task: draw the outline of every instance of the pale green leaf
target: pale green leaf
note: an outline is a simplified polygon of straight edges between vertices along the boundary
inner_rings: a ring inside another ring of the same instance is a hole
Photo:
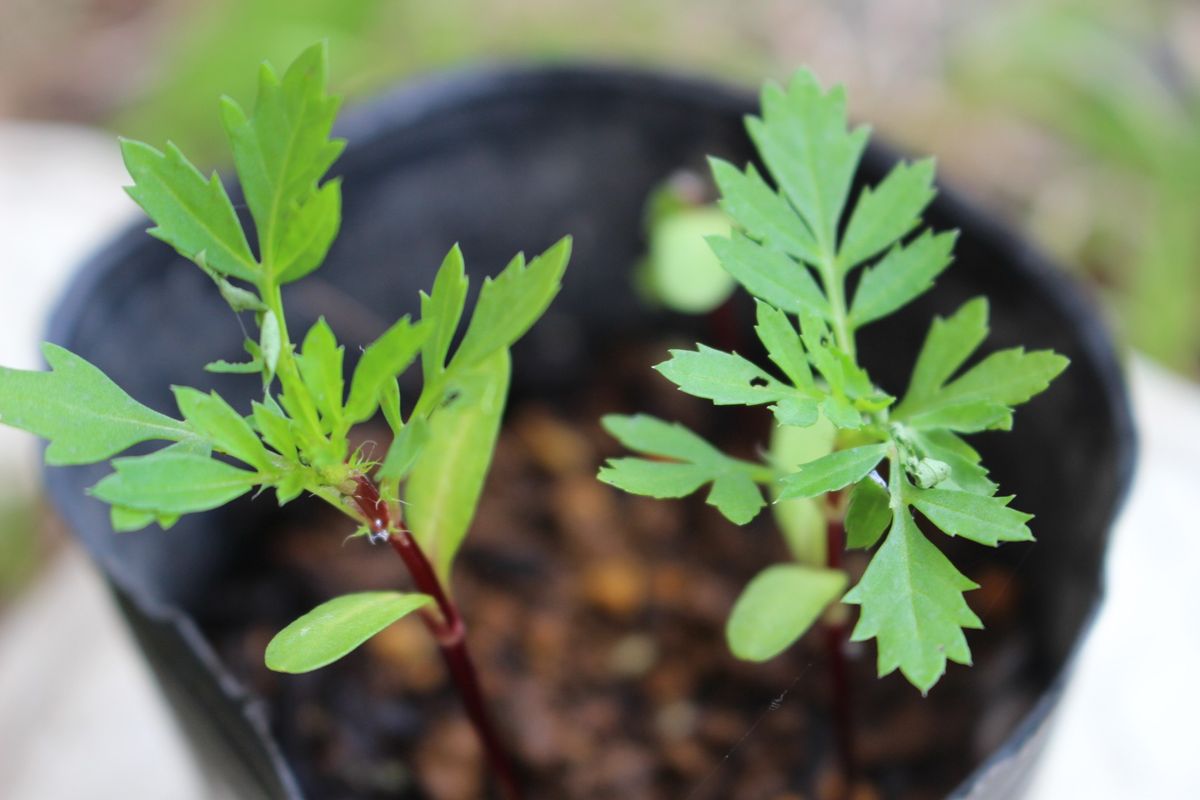
[[[889,532],[872,559],[859,583],[844,596],[843,602],[861,605],[860,618],[851,636],[852,642],[876,638],[878,647],[878,673],[881,677],[898,668],[913,685],[926,693],[944,673],[947,659],[962,664],[971,664],[971,654],[962,629],[983,627],[965,601],[962,593],[978,586],[964,576],[951,563],[917,528],[907,508],[896,511]]]
[[[274,257],[274,267],[278,282],[282,284],[300,279],[321,266],[340,229],[341,215],[341,178],[327,181],[307,201],[297,207],[288,217]]]
[[[229,362],[225,360],[218,360],[204,365],[204,370],[211,373],[228,374],[259,374],[263,368],[262,362],[258,360],[254,360],[247,362]]]
[[[729,163],[710,157],[710,166],[721,195],[720,206],[754,240],[763,242],[774,249],[814,264],[820,259],[820,252],[810,230],[785,199],[765,183],[753,165],[748,165],[744,173]],[[723,264],[727,260],[718,252]]]
[[[840,570],[787,564],[768,567],[753,578],[736,601],[726,625],[726,639],[733,654],[740,659],[758,662],[769,660],[784,651],[806,632],[832,602],[836,601],[846,586],[848,576]]]
[[[728,298],[734,289],[733,279],[722,267],[716,256],[705,241],[705,236],[729,234],[731,220],[724,212],[714,207],[683,208],[654,222],[649,229],[648,250],[644,268],[646,282],[654,297],[666,307],[682,313],[697,314],[706,313],[716,308]]]
[[[497,276],[485,280],[462,342],[455,354],[452,362],[454,366],[467,367],[488,357],[497,350],[507,349],[529,329],[543,314],[560,289],[562,276],[569,260],[572,240],[568,235],[526,265],[520,254]]]
[[[945,430],[916,432],[914,439],[929,457],[938,459],[950,467],[948,482],[952,487],[978,494],[990,496],[995,493],[998,486],[987,478],[988,472],[980,463],[980,455],[957,435]]]
[[[290,462],[298,461],[297,444],[288,419],[280,412],[256,401],[252,401],[252,416],[256,427],[263,439],[269,446],[282,455]]]
[[[297,619],[273,637],[265,652],[265,666],[274,671],[288,673],[305,673],[327,665],[341,658],[401,618],[433,603],[433,599],[426,594],[375,591],[344,595],[326,602]]]
[[[399,375],[404,372],[415,359],[425,339],[427,329],[421,322],[414,326],[406,315],[397,322],[364,350],[353,374],[349,396],[345,408],[345,417],[348,425],[369,419],[376,409],[381,391]]]
[[[601,419],[602,426],[624,446],[636,452],[648,453],[680,460],[706,463],[723,458],[723,454],[701,437],[678,423],[670,423],[649,415],[641,414],[629,416],[610,414]]]
[[[915,491],[910,499],[913,505],[944,532],[951,536],[960,536],[988,546],[997,546],[1000,541],[1033,541],[1033,535],[1026,523],[1034,517],[1007,506],[1013,497],[991,497],[963,491],[936,488]]]
[[[713,479],[713,470],[707,465],[674,461],[653,460],[631,457],[624,457],[609,460],[600,470],[598,476],[599,480],[629,493],[657,498],[680,498],[691,494]]]
[[[202,261],[210,271],[251,281],[258,277],[259,268],[250,250],[244,232],[222,184],[215,173],[207,180],[174,145],[168,144],[164,153],[144,143],[122,139],[121,147],[125,165],[135,184],[126,189],[129,194],[156,224],[148,233],[169,244],[187,259]]]
[[[422,325],[429,331],[421,353],[423,374],[427,381],[434,379],[444,371],[449,348],[462,316],[468,285],[463,258],[459,247],[456,243],[445,257],[438,271],[430,294],[420,293]]]
[[[869,549],[873,547],[891,522],[890,496],[887,490],[874,480],[867,478],[858,482],[851,493],[844,521],[847,548]]]
[[[272,311],[266,311],[261,322],[259,345],[261,360],[265,368],[265,377],[268,382],[276,372],[282,349],[282,335],[278,319]]]
[[[782,399],[769,407],[779,423],[784,425],[800,427],[807,427],[815,424],[820,417],[820,405],[818,401],[808,397],[790,396]]]
[[[130,532],[143,529],[152,524],[157,523],[162,530],[169,530],[178,520],[180,515],[161,515],[154,512],[139,510],[115,505],[110,507],[110,524],[115,532]]]
[[[717,405],[743,404],[750,405],[770,403],[789,395],[793,391],[746,359],[736,354],[723,352],[700,344],[695,351],[674,349],[670,351],[672,358],[653,367],[687,394],[712,400]]]
[[[928,231],[908,245],[896,245],[876,265],[865,270],[854,296],[849,317],[851,324],[858,327],[888,315],[904,306],[932,287],[934,279],[950,264],[957,232],[935,234]]]
[[[304,339],[301,354],[296,355],[295,359],[306,387],[322,417],[327,432],[340,429],[343,415],[344,372],[343,368],[344,348],[337,344],[335,336],[322,316],[310,329]]]
[[[92,364],[59,346],[45,342],[41,351],[52,371],[26,371],[0,367],[0,423],[29,432],[50,441],[44,457],[50,465],[86,464],[104,460],[138,443],[153,440],[179,441],[195,435],[185,423],[163,415],[137,402]]]
[[[839,264],[843,272],[847,272],[856,265],[876,255],[910,232],[920,223],[921,215],[936,193],[933,188],[934,164],[933,159],[926,159],[913,163],[898,163],[877,187],[864,189],[857,201],[846,229],[838,255]]]
[[[269,471],[272,467],[272,461],[261,441],[247,421],[222,398],[215,393],[207,394],[188,387],[173,387],[177,404],[186,421],[212,444],[215,449],[228,454],[262,471]]]
[[[881,443],[837,451],[802,465],[793,473],[781,479],[782,489],[779,496],[783,499],[794,497],[812,497],[841,489],[860,480],[876,467],[886,454],[888,445]]]
[[[92,495],[108,503],[132,509],[156,512],[161,515],[180,514],[207,510],[218,507],[244,494],[261,479],[257,474],[240,469],[209,457],[179,452],[161,451],[145,456],[114,459],[113,464],[116,471],[103,479],[90,490]]]
[[[455,555],[468,530],[478,502],[498,434],[509,382],[510,362],[507,350],[499,349],[471,369],[458,371],[457,397],[448,404],[438,408],[429,419],[429,438],[413,468],[407,484],[408,519],[413,534],[442,579],[447,579]]]
[[[418,459],[430,438],[430,427],[424,418],[414,417],[396,433],[378,473],[380,479],[400,480],[407,476]]]

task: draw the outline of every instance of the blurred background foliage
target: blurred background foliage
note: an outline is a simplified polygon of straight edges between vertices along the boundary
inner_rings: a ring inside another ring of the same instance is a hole
[[[784,78],[799,64],[810,64],[826,83],[846,83],[853,113],[904,150],[938,154],[941,177],[1011,221],[1087,279],[1125,340],[1184,375],[1200,377],[1200,2],[1189,0],[573,0],[4,0],[0,2],[0,117],[83,123],[160,144],[169,136],[206,167],[223,165],[215,98],[223,91],[249,101],[256,63],[265,58],[280,66],[318,37],[330,40],[335,86],[354,101],[401,79],[479,62],[587,60],[661,66],[752,86],[766,77]],[[0,564],[29,562],[21,537],[0,537]],[[0,572],[0,583],[20,580],[23,569]]]

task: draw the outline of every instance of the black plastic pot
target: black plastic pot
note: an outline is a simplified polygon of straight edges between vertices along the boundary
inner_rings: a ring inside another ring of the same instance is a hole
[[[516,250],[539,251],[567,232],[575,236],[574,259],[561,297],[516,353],[515,394],[537,393],[578,379],[594,351],[614,337],[692,326],[694,321],[648,311],[631,292],[630,270],[643,248],[641,214],[647,191],[679,167],[703,168],[707,153],[744,163],[751,156],[741,117],[756,105],[749,93],[691,80],[611,68],[492,69],[431,80],[377,100],[350,115],[341,130],[351,144],[335,169],[345,177],[345,223],[325,269],[288,294],[289,307],[300,317],[316,317],[315,294],[324,295],[322,311],[351,346],[368,340],[399,314],[416,310],[417,289],[428,287],[443,252],[459,240],[474,274],[495,273]],[[1042,695],[1006,741],[957,791],[957,797],[1011,798],[1024,786],[1101,595],[1101,565],[1110,526],[1132,474],[1133,438],[1129,409],[1113,350],[1095,313],[1068,280],[1008,232],[943,190],[927,218],[934,227],[961,229],[957,263],[926,298],[866,336],[861,349],[887,383],[908,367],[933,312],[946,312],[980,292],[991,297],[994,323],[989,346],[1051,347],[1071,357],[1072,366],[1047,394],[1020,412],[1016,434],[983,441],[986,459],[1004,487],[1038,518],[1039,545],[1020,570]],[[190,615],[229,571],[252,528],[274,505],[266,500],[184,519],[170,533],[112,534],[105,506],[83,494],[107,469],[99,466],[46,471],[52,501],[104,571],[120,606],[209,769],[234,785],[240,796],[302,797],[292,771],[269,734],[263,708],[220,664]],[[201,385],[248,398],[254,381],[200,372],[203,362],[237,354],[241,336],[206,279],[136,225],[86,265],[54,316],[49,336],[102,367],[139,400],[172,411],[169,384]],[[860,179],[875,183],[895,157],[875,147],[866,156]],[[378,314],[377,320],[339,309],[338,291]]]

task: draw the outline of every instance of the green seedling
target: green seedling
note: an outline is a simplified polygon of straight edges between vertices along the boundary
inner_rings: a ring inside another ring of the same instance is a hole
[[[138,141],[122,141],[123,157],[134,183],[127,191],[156,224],[148,231],[203,269],[235,313],[252,316],[258,333],[245,341],[248,361],[209,363],[208,371],[260,374],[262,398],[239,410],[217,394],[175,386],[179,418],[150,409],[129,396],[98,368],[60,346],[44,344],[48,373],[0,368],[0,421],[50,440],[44,457],[51,466],[111,461],[114,471],[89,490],[93,497],[110,505],[113,529],[129,532],[156,523],[167,529],[182,515],[216,508],[252,491],[272,489],[281,506],[303,494],[317,496],[359,523],[358,533],[375,543],[387,543],[403,558],[417,591],[356,593],[333,599],[293,622],[270,642],[264,659],[270,669],[292,673],[312,671],[343,656],[400,618],[417,612],[435,637],[505,796],[518,797],[515,775],[492,728],[467,650],[463,620],[448,588],[453,563],[474,516],[499,430],[510,379],[510,346],[535,323],[558,292],[571,248],[567,237],[528,264],[518,254],[497,277],[485,281],[457,349],[450,348],[463,318],[468,282],[457,246],[446,255],[429,294],[421,294],[421,319],[403,317],[364,349],[346,385],[343,348],[323,318],[308,330],[298,348],[291,338],[280,289],[319,268],[340,228],[341,185],[326,175],[344,146],[329,136],[340,101],[326,92],[327,49],[320,44],[305,51],[281,77],[264,63],[252,114],[227,97],[220,109],[258,244],[254,249],[218,176],[204,177],[173,144],[161,151]],[[373,417],[381,411],[395,438],[381,458],[350,446],[350,428]],[[423,379],[421,392],[403,414],[397,377],[419,360]],[[150,441],[170,443],[146,456],[116,457],[133,445]]]
[[[877,384],[858,361],[857,331],[911,303],[951,264],[956,234],[924,229],[921,215],[934,196],[932,160],[898,164],[880,184],[864,190],[848,211],[846,201],[869,131],[848,128],[843,90],[824,92],[810,72],[800,72],[786,88],[768,84],[762,95],[762,116],[747,119],[747,129],[775,185],[769,184],[752,164],[744,169],[714,158],[711,165],[722,208],[736,223],[732,234],[707,239],[723,268],[756,299],[758,336],[772,366],[700,344],[693,350],[675,350],[655,369],[685,392],[720,405],[768,406],[778,426],[769,450],[759,462],[732,458],[681,425],[642,415],[605,417],[604,425],[624,446],[644,456],[613,458],[600,471],[599,479],[634,494],[677,499],[707,487],[707,502],[739,526],[755,518],[770,498],[795,559],[768,567],[746,586],[727,620],[727,642],[737,658],[769,660],[787,649],[818,620],[845,617],[830,608],[842,602],[861,609],[851,640],[877,640],[879,675],[898,670],[923,693],[936,684],[950,661],[968,665],[972,661],[964,629],[982,627],[963,594],[977,585],[955,567],[917,523],[920,517],[943,532],[988,546],[1032,539],[1028,515],[1013,508],[1011,496],[1001,495],[963,434],[1011,428],[1014,408],[1045,389],[1069,362],[1057,353],[1017,348],[995,352],[963,368],[988,334],[988,305],[984,297],[971,300],[947,318],[934,318],[905,390],[897,397]],[[845,547],[874,551],[856,586],[840,564]]]

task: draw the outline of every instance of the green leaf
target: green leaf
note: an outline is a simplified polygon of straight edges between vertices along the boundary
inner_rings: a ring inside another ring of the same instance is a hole
[[[706,242],[706,236],[729,234],[730,217],[715,206],[702,206],[694,208],[682,208],[655,221],[649,228],[648,250],[644,267],[647,284],[656,299],[666,307],[684,313],[697,314],[706,313],[716,308],[728,298],[734,289],[734,283]]]
[[[967,302],[948,318],[935,317],[920,352],[904,397],[896,409],[896,415],[902,415],[907,408],[923,402],[938,391],[985,339],[988,332],[988,303],[986,298],[978,297]]]
[[[911,499],[912,504],[944,532],[951,536],[961,536],[981,544],[996,547],[1000,541],[1033,541],[1033,536],[1026,523],[1034,517],[1007,506],[1013,497],[989,497],[967,492],[936,488],[915,491]]]
[[[343,369],[344,348],[337,344],[335,336],[323,316],[309,329],[303,342],[302,355],[294,356],[305,385],[320,412],[327,431],[340,430],[343,417],[344,374]]]
[[[429,419],[429,438],[413,468],[407,486],[408,518],[413,534],[443,581],[447,579],[455,555],[469,527],[477,506],[498,434],[509,382],[510,362],[507,350],[498,349],[472,369],[459,371],[455,388],[457,397],[436,410]]]
[[[272,311],[267,311],[263,316],[260,329],[260,337],[259,346],[262,362],[265,368],[265,378],[268,383],[276,372],[282,349],[282,335],[278,319]]]
[[[26,371],[0,367],[0,423],[29,432],[50,441],[45,454],[46,463],[53,465],[87,464],[104,460],[138,443],[153,440],[179,441],[195,435],[185,423],[163,415],[137,402],[92,364],[58,345],[44,343],[41,350],[52,371]]]
[[[428,330],[428,336],[422,350],[422,371],[427,381],[434,379],[444,371],[448,352],[453,338],[461,319],[468,287],[463,258],[459,247],[456,243],[445,257],[438,271],[430,295],[420,292],[422,325]]]
[[[424,418],[414,417],[396,433],[395,437],[378,472],[379,479],[401,480],[408,475],[430,438],[429,425]]]
[[[800,70],[785,90],[774,84],[765,85],[761,96],[762,117],[747,119],[747,130],[775,179],[812,232],[820,254],[832,257],[836,240],[836,233],[852,180],[869,134],[866,127],[848,131],[844,90],[840,86],[824,93],[811,72]]]
[[[813,384],[812,374],[802,345],[800,336],[783,312],[760,300],[756,300],[757,324],[755,329],[770,358],[792,382],[794,386],[802,388],[811,388]]]
[[[674,349],[670,351],[672,358],[653,367],[688,394],[712,400],[717,405],[745,404],[753,405],[773,402],[791,394],[791,390],[746,359],[736,354],[721,351],[699,344],[696,351]]]
[[[769,407],[779,423],[784,425],[800,427],[807,427],[815,424],[820,417],[820,407],[817,400],[806,397],[793,397],[784,398]]]
[[[264,441],[277,452],[284,456],[287,462],[298,462],[297,444],[288,419],[280,412],[256,401],[252,401],[252,416],[256,426]]]
[[[839,252],[839,263],[843,272],[847,272],[856,265],[878,254],[914,229],[921,222],[921,214],[937,192],[933,189],[934,159],[924,159],[915,163],[898,163],[883,181],[874,188],[866,188],[859,197],[850,218]]]
[[[263,265],[279,284],[297,279],[318,266],[335,235],[340,219],[340,186],[334,181],[318,190],[318,184],[341,152],[345,142],[328,138],[341,100],[327,94],[327,47],[320,43],[305,50],[280,79],[270,65],[264,63],[260,70],[258,91],[252,115],[248,116],[234,100],[225,97],[222,102],[222,119],[233,150],[236,169],[257,230]]]
[[[1019,347],[993,353],[958,378],[944,386],[921,410],[926,410],[981,401],[1013,406],[1021,404],[1047,388],[1051,380],[1063,371],[1070,362],[1065,357],[1048,350],[1028,352]]]
[[[173,387],[178,407],[189,424],[211,442],[214,448],[230,455],[262,471],[272,470],[272,460],[259,438],[246,420],[223,399],[215,393],[207,394],[188,387]]]
[[[950,264],[957,232],[935,234],[927,231],[912,243],[893,247],[876,265],[865,270],[854,297],[849,318],[852,326],[858,327],[888,315],[907,304],[932,287],[934,279]]]
[[[465,367],[478,363],[498,350],[507,349],[541,317],[561,287],[561,280],[570,256],[572,241],[568,235],[525,266],[523,255],[518,254],[498,276],[486,279],[481,287],[480,295],[462,342],[455,354],[452,364]]]
[[[995,493],[998,488],[996,484],[987,478],[988,471],[980,465],[980,455],[960,438],[949,431],[938,430],[917,432],[913,438],[929,457],[937,459],[948,465],[950,469],[949,483],[952,487],[978,494],[989,496]]]
[[[864,421],[859,411],[843,395],[830,395],[821,402],[821,411],[828,420],[839,429],[850,430],[855,430],[863,426]]]
[[[906,424],[916,430],[937,429],[945,429],[966,433],[988,430],[1010,430],[1012,426],[1012,412],[1006,405],[986,401],[969,401],[961,403],[938,406],[922,412],[914,414],[906,420]]]
[[[387,627],[407,615],[433,603],[433,599],[425,594],[376,591],[344,595],[326,602],[297,619],[277,634],[268,645],[265,655],[266,666],[273,671],[288,673],[305,673],[327,665],[341,658]]]
[[[261,372],[263,368],[262,362],[258,360],[254,360],[247,362],[240,362],[234,363],[223,360],[218,360],[204,365],[204,370],[211,373],[230,374],[257,374]]]
[[[392,432],[394,437],[399,436],[405,425],[402,417],[399,384],[398,379],[385,380],[380,388],[377,399],[378,404]]]
[[[151,511],[161,514],[180,514],[207,510],[218,507],[244,494],[261,479],[256,473],[243,470],[205,456],[178,452],[161,451],[145,456],[115,459],[112,464],[117,471],[104,478],[91,489],[91,494],[108,503],[138,510]]]
[[[164,530],[171,528],[179,519],[179,515],[163,515],[115,505],[110,507],[110,524],[115,532],[130,532],[143,529],[151,524],[156,523]]]
[[[888,445],[882,443],[852,448],[835,452],[800,466],[794,473],[781,479],[782,490],[779,496],[783,499],[795,497],[812,497],[841,489],[860,480],[876,467],[886,454]]]
[[[710,166],[721,195],[720,207],[739,224],[751,238],[768,244],[769,248],[783,252],[815,264],[820,259],[820,252],[810,230],[785,199],[768,186],[752,165],[748,165],[744,173],[729,163],[715,158],[709,158]],[[717,250],[722,262],[729,270],[726,258]]]
[[[259,271],[238,218],[220,180],[215,173],[207,180],[174,145],[168,144],[164,153],[142,142],[121,139],[121,148],[126,168],[135,184],[125,189],[156,225],[147,232],[172,246],[187,259],[204,262],[207,270],[255,282]]]
[[[603,427],[629,449],[671,461],[628,457],[611,459],[601,468],[597,479],[631,493],[659,498],[676,498],[689,495],[708,483],[713,483],[707,502],[736,524],[745,524],[755,517],[766,503],[754,477],[764,470],[760,466],[728,457],[693,432],[676,423],[671,423],[646,415],[627,416],[608,415],[601,419]]]
[[[891,522],[890,497],[888,491],[870,478],[859,481],[852,491],[845,517],[846,546],[850,548],[867,549],[873,547]]]
[[[763,662],[780,654],[808,630],[829,604],[835,601],[846,587],[847,575],[839,570],[788,564],[768,567],[753,578],[736,601],[726,626],[726,638],[733,654],[743,660]]]
[[[257,294],[237,286],[215,273],[209,273],[218,287],[219,293],[234,312],[253,311],[257,312],[267,310]],[[198,262],[202,269],[208,272],[205,258],[197,258]]]
[[[843,602],[862,606],[860,617],[851,637],[852,642],[876,638],[878,643],[878,674],[882,677],[898,668],[911,683],[925,693],[936,683],[944,672],[947,659],[962,664],[971,664],[971,654],[962,629],[983,627],[965,601],[962,593],[978,586],[963,576],[940,551],[921,534],[906,507],[895,510],[891,529],[872,559],[859,583],[844,596]]]
[[[759,244],[739,233],[733,233],[730,238],[712,236],[707,239],[708,244],[726,271],[754,296],[785,312],[825,317],[830,315],[829,305],[808,268],[779,251]]]
[[[425,339],[427,328],[422,324],[412,325],[408,317],[404,316],[364,350],[353,375],[350,392],[345,409],[346,423],[351,424],[369,419],[378,405],[380,393],[386,385],[406,370],[415,359]]]

